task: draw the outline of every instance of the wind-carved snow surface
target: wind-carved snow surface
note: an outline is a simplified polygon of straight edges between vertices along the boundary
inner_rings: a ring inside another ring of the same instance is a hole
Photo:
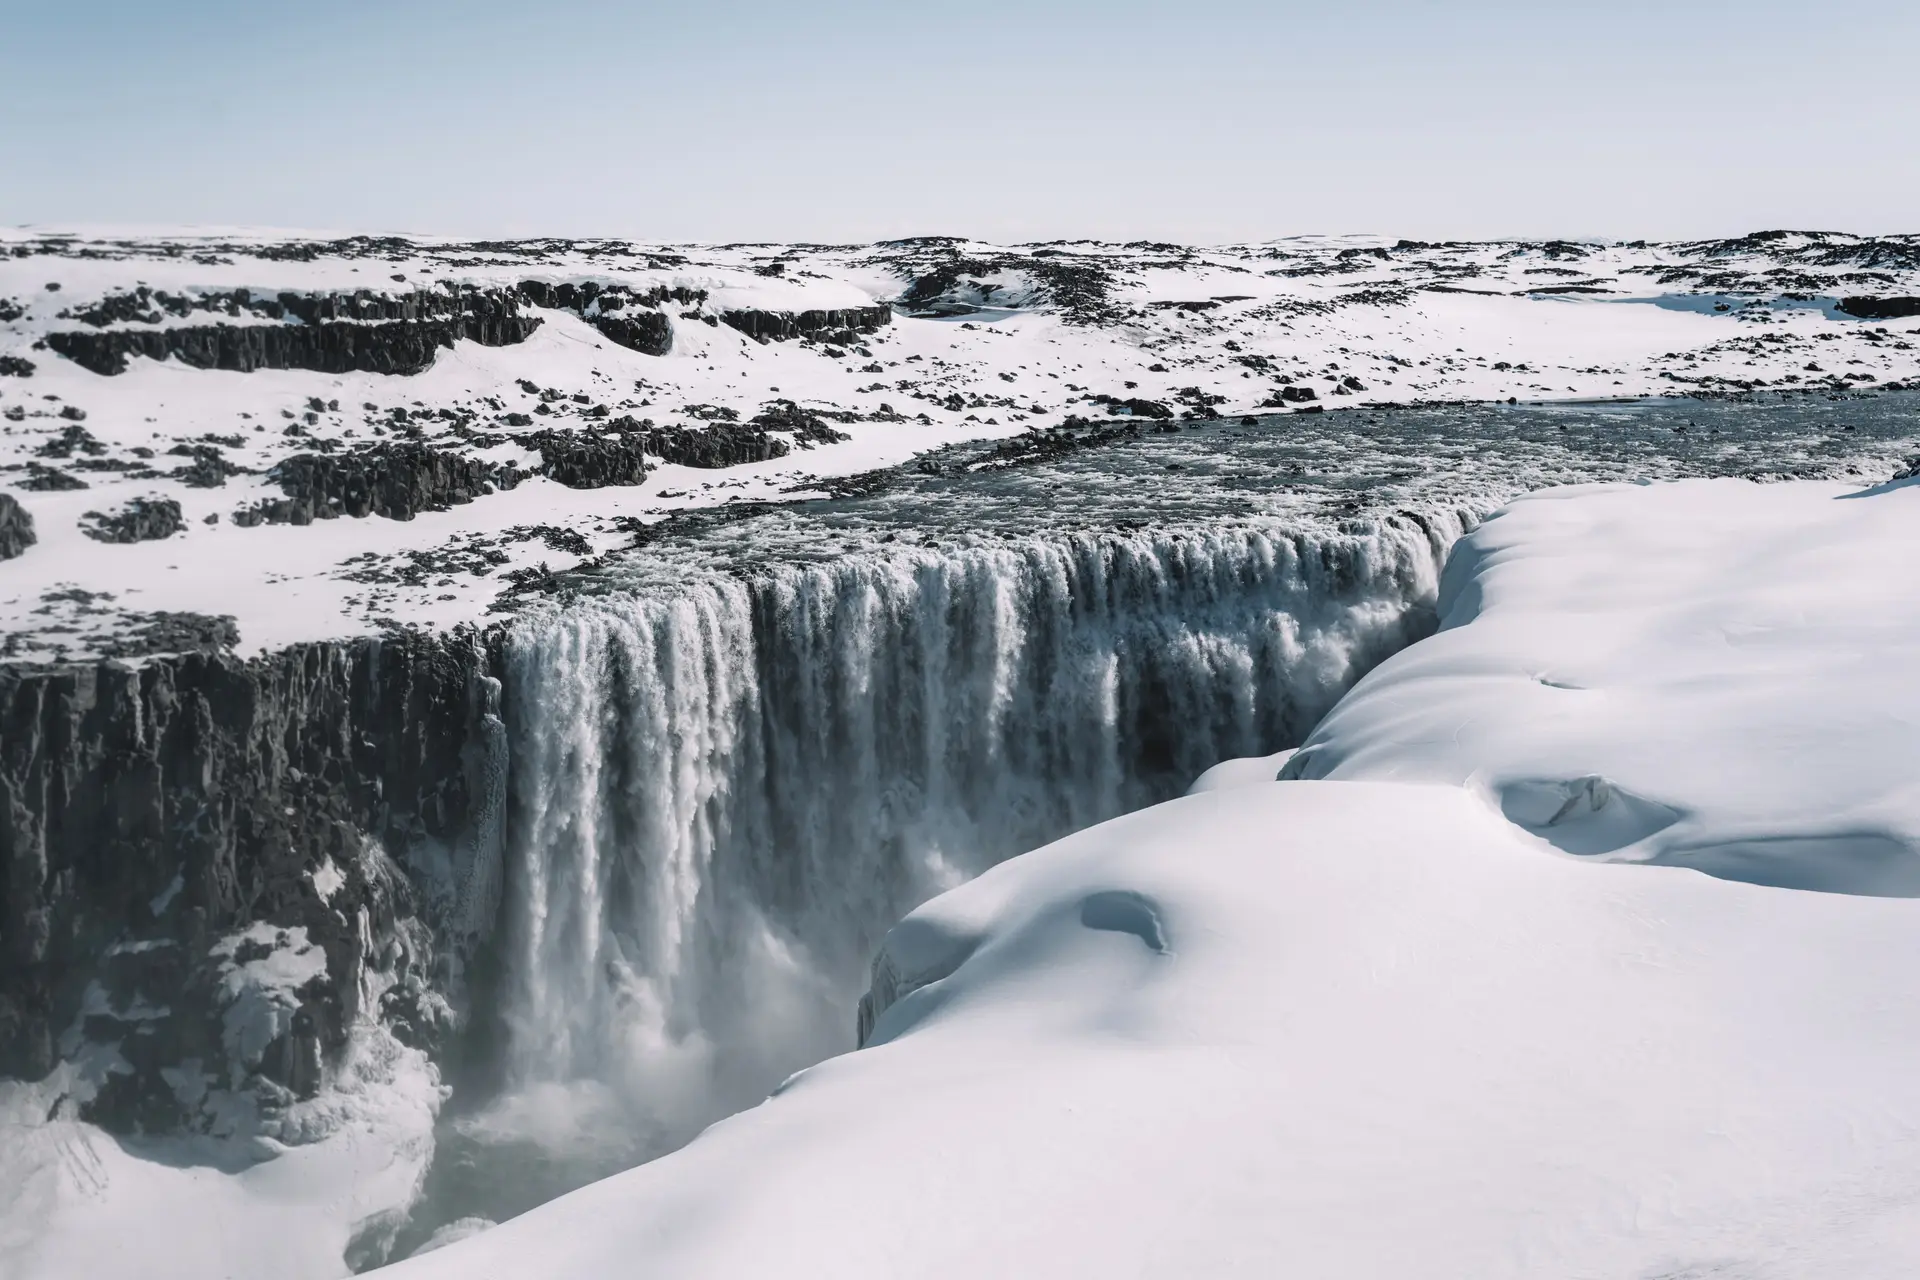
[[[1069,831],[1171,796],[1214,760],[1296,740],[1361,672],[1431,629],[1439,563],[1463,526],[1457,522],[1381,519],[1347,534],[1235,528],[1159,535],[1041,538],[956,553],[921,551],[692,582],[673,594],[621,597],[522,621],[507,644],[515,819],[504,925],[508,1094],[466,1125],[467,1137],[534,1139],[582,1159],[575,1178],[670,1149],[718,1117],[757,1100],[789,1072],[853,1045],[852,1009],[879,934],[906,910],[997,862]]]

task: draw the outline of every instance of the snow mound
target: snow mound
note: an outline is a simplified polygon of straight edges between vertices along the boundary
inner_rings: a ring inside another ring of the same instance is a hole
[[[1728,480],[1653,486],[1591,486],[1548,491],[1517,501],[1458,545],[1442,582],[1443,632],[1371,672],[1318,727],[1285,771],[1294,778],[1414,780],[1472,786],[1518,827],[1569,854],[1691,867],[1715,876],[1783,887],[1902,896],[1920,896],[1920,798],[1910,773],[1920,742],[1920,598],[1890,580],[1889,569],[1920,551],[1920,491],[1901,483],[1868,490],[1834,484],[1755,485]]]

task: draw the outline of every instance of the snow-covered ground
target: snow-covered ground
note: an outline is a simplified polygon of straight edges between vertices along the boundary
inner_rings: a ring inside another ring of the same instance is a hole
[[[325,1097],[291,1107],[273,1139],[249,1116],[235,1134],[122,1140],[75,1116],[74,1096],[83,1092],[92,1063],[64,1064],[46,1079],[30,1083],[0,1079],[0,1275],[13,1280],[53,1280],[138,1275],[163,1280],[272,1276],[295,1280],[333,1280],[344,1273],[362,1235],[377,1244],[400,1227],[433,1155],[433,1123],[442,1099],[437,1072],[424,1055],[377,1031],[361,1039]]]
[[[1920,291],[1920,247],[1914,239],[1783,233],[1687,244],[1482,243],[1434,245],[1363,238],[1310,238],[1214,248],[1082,242],[1004,247],[944,238],[847,247],[654,245],[604,241],[305,240],[270,234],[127,235],[0,231],[0,481],[33,515],[41,545],[0,567],[0,628],[60,634],[71,656],[87,652],[85,631],[53,632],[79,613],[236,615],[244,648],[365,633],[399,622],[441,627],[486,618],[507,574],[543,563],[560,570],[628,545],[632,526],[687,507],[781,498],[957,440],[1007,435],[1068,419],[1148,412],[1242,414],[1445,400],[1568,399],[1784,388],[1846,394],[1920,378],[1915,318],[1865,319],[1840,310],[1842,298],[1910,299]],[[212,294],[414,297],[451,288],[510,291],[528,282],[616,288],[656,300],[620,314],[654,314],[671,331],[671,350],[655,356],[615,344],[593,326],[594,308],[522,307],[541,323],[523,342],[492,347],[461,339],[419,374],[224,371],[135,356],[119,375],[92,373],[45,345],[57,334],[153,333],[186,325],[278,325],[246,308],[170,311],[151,298],[206,301]],[[403,523],[376,517],[237,528],[231,516],[283,494],[266,472],[295,453],[342,453],[403,438],[460,456],[528,465],[527,427],[596,433],[616,416],[702,430],[729,415],[743,423],[782,399],[823,415],[848,439],[718,471],[663,464],[638,485],[574,490],[544,477]],[[759,341],[725,321],[743,312],[790,313],[891,305],[892,323],[836,340]],[[86,517],[144,497],[178,501],[185,529],[156,542],[105,543],[83,535]],[[220,459],[222,474],[192,476],[196,453]]]
[[[1556,489],[1518,502],[1466,539],[1445,587],[1445,631],[1386,662],[1326,719],[1297,756],[1217,770],[1196,794],[1104,824],[1002,865],[910,915],[876,961],[867,1047],[799,1074],[764,1105],[718,1124],[684,1150],[397,1267],[396,1277],[1103,1276],[1539,1277],[1550,1276],[1907,1277],[1920,1264],[1920,904],[1912,898],[1920,793],[1910,777],[1920,705],[1914,662],[1920,604],[1899,578],[1920,534],[1920,487],[1719,481]]]

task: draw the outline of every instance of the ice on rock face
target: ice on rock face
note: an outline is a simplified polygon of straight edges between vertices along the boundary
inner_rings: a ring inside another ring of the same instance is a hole
[[[327,975],[325,952],[309,941],[304,926],[280,929],[263,922],[217,944],[213,950],[224,962],[221,969],[221,995],[225,1007],[225,1048],[238,1073],[244,1066],[258,1066],[269,1045],[293,1032],[301,1003],[301,988]]]

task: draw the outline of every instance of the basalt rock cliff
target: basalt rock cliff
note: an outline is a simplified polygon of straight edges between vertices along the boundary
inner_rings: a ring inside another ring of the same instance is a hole
[[[251,661],[214,651],[81,666],[0,668],[0,1074],[36,1079],[89,1043],[118,1056],[80,1113],[118,1132],[191,1130],[211,1123],[203,1108],[211,1091],[246,1097],[260,1111],[316,1091],[354,1026],[376,1020],[405,1042],[430,1043],[450,1021],[435,934],[490,911],[486,843],[502,805],[504,760],[487,642],[471,633],[303,644]]]

